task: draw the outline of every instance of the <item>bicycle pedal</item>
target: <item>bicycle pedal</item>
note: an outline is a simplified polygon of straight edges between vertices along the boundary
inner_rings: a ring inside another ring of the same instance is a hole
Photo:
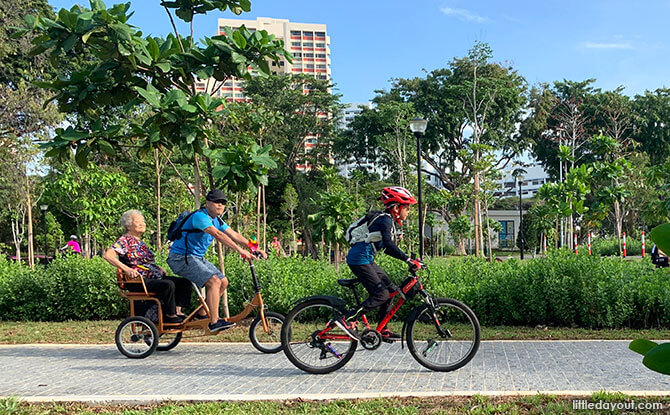
[[[393,339],[386,339],[382,338],[382,340],[383,342],[391,344],[395,342],[397,340]]]

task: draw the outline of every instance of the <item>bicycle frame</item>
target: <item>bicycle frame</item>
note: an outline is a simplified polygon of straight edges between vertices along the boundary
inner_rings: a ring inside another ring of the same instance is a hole
[[[424,289],[416,274],[412,273],[410,281],[402,287],[400,289],[402,296],[398,290],[390,294],[389,298],[399,297],[390,310],[378,324],[375,330],[381,332],[397,312],[403,304],[407,301],[405,295],[417,284],[419,284],[419,290],[423,295],[425,299],[430,298],[430,296]],[[324,340],[350,340],[349,336],[336,334],[327,334],[334,328],[330,327],[325,327],[327,328],[318,333],[319,337]],[[361,314],[361,319],[365,327],[366,328],[370,329],[371,327],[365,314]],[[432,301],[428,301],[429,305],[432,306]],[[354,286],[350,288],[354,291]]]
[[[256,275],[254,266],[251,259],[245,259],[249,264],[252,276],[253,287],[255,293],[250,302],[244,308],[241,312],[237,314],[223,319],[233,323],[238,323],[249,315],[256,307],[260,307],[259,311],[263,328],[266,333],[270,332],[267,321],[264,314],[265,308],[261,293],[261,288]],[[173,325],[168,329],[164,329],[162,323],[159,328],[159,333],[176,333],[191,329],[203,328],[208,334],[214,335],[218,333],[209,333],[207,327],[208,319],[193,320],[195,316],[200,310],[204,310],[209,316],[209,310],[204,297],[199,288],[193,284],[199,300],[200,305],[187,316],[182,323]]]

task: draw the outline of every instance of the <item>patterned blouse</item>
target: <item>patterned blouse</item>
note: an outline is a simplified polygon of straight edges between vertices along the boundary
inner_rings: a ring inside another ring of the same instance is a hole
[[[111,247],[121,258],[122,262],[139,272],[144,278],[157,279],[162,279],[163,275],[161,269],[156,265],[154,255],[144,242],[129,234],[125,234],[118,239]]]

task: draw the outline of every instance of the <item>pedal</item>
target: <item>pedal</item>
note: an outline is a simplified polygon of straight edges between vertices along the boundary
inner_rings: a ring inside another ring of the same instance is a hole
[[[382,339],[383,342],[391,344],[397,341],[398,340],[393,339],[383,338]]]

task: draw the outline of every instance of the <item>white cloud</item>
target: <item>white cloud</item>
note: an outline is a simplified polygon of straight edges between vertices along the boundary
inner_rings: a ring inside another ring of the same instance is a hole
[[[478,23],[486,23],[489,19],[486,17],[481,16],[464,9],[458,9],[446,7],[443,7],[439,10],[446,15],[450,16],[454,16],[462,20],[471,21]]]
[[[628,42],[606,43],[602,43],[586,41],[581,45],[585,48],[590,49],[633,49],[632,45]]]

